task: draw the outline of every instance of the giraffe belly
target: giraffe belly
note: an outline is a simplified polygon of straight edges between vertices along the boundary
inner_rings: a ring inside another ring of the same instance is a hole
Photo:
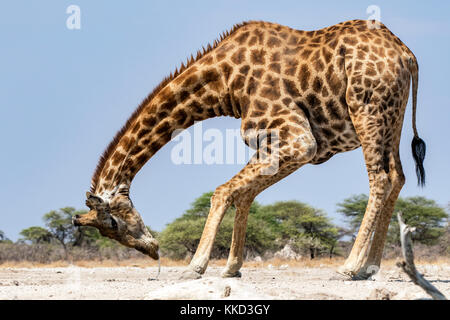
[[[349,151],[359,148],[361,144],[358,138],[350,118],[324,126],[319,126],[312,124],[311,126],[314,137],[315,136],[317,144],[317,152],[315,157],[309,162],[312,164],[320,164],[327,161],[333,156],[338,153]]]
[[[312,132],[316,140],[317,146],[317,151],[315,157],[309,162],[312,164],[319,164],[324,162],[331,158],[334,154],[353,150],[361,146],[359,139],[357,135],[349,114],[345,96],[346,81],[343,78],[341,86],[341,92],[337,95],[333,97],[327,97],[317,94],[315,99],[318,103],[312,104],[308,102],[308,95],[304,93],[305,98],[303,97],[295,101],[296,105],[303,111],[309,121]]]

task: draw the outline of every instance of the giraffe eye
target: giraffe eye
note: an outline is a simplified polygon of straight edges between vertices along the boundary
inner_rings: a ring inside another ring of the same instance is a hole
[[[117,230],[118,229],[118,225],[116,221],[112,216],[111,218],[111,227],[115,230]]]

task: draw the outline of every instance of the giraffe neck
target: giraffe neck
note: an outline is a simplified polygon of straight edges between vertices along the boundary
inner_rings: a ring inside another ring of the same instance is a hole
[[[215,68],[201,65],[206,56],[205,56],[173,79],[149,100],[139,108],[139,112],[134,118],[129,120],[120,137],[114,140],[104,155],[103,166],[93,179],[92,186],[95,194],[108,198],[118,193],[128,195],[129,187],[134,177],[146,162],[163,146],[170,141],[175,130],[188,128],[195,122],[218,116],[229,116],[240,117],[240,107],[231,102],[230,95],[222,78]]]

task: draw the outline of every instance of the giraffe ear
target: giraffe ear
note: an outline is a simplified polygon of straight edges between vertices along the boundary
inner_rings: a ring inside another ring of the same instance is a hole
[[[86,204],[90,209],[94,209],[94,208],[99,206],[104,202],[103,199],[95,195],[90,192],[86,192],[86,196],[87,200],[86,199]]]

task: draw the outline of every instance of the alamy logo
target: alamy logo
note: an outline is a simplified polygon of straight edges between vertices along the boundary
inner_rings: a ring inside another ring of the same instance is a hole
[[[175,130],[172,135],[172,140],[176,142],[171,151],[171,162],[177,165],[185,164],[205,164],[209,165],[218,164],[245,164],[248,162],[261,164],[261,175],[273,175],[279,170],[279,134],[277,129],[269,130],[257,130],[253,129],[242,132],[238,129],[226,129],[225,134],[219,129],[211,128],[203,131],[203,127],[201,121],[193,127],[193,134],[187,130]],[[250,148],[246,148],[244,144],[237,143],[240,139],[241,134]]]
[[[381,14],[381,10],[379,6],[375,5],[371,5],[367,7],[366,12],[369,15],[367,19],[368,28],[371,29],[378,29],[380,28]]]
[[[66,12],[69,16],[66,20],[66,27],[70,30],[77,30],[81,29],[81,11],[79,6],[75,5],[71,5],[67,7]]]

